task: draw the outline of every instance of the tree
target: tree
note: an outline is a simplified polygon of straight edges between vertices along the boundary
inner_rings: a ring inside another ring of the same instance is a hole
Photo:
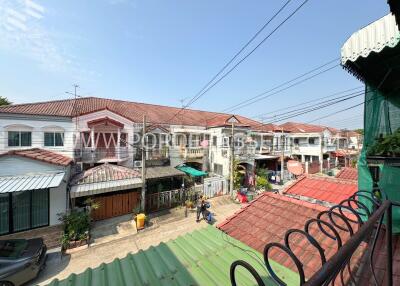
[[[240,165],[238,161],[236,160],[234,160],[233,168],[234,172],[233,179],[234,185],[234,189],[237,190],[241,187],[243,179],[246,173],[246,169],[244,166]]]
[[[356,129],[355,132],[361,135],[364,135],[364,130],[362,129]]]
[[[11,102],[5,97],[0,96],[0,106],[10,105],[13,103]]]

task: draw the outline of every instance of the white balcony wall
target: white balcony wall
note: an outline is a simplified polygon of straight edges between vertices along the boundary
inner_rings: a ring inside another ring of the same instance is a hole
[[[133,167],[133,163],[136,149],[131,145],[135,143],[134,141],[134,132],[140,132],[140,128],[136,127],[137,124],[130,120],[126,118],[112,112],[108,110],[102,110],[100,111],[91,113],[84,115],[78,117],[73,119],[74,126],[77,126],[75,135],[77,136],[76,144],[74,149],[80,149],[85,147],[80,145],[80,141],[78,137],[83,132],[91,132],[92,129],[95,132],[117,132],[118,128],[117,126],[104,126],[100,125],[98,126],[94,126],[91,130],[88,126],[88,122],[96,120],[103,118],[108,118],[116,121],[123,124],[123,128],[120,128],[120,133],[127,133],[127,146],[121,150],[121,154],[125,158],[121,158],[121,164],[128,167]],[[119,146],[117,144],[116,148]],[[120,151],[118,148],[118,152]]]
[[[15,115],[0,115],[0,153],[6,152],[12,150],[20,149],[39,148],[55,152],[69,157],[73,157],[73,144],[74,124],[70,118],[54,117],[46,117],[23,115],[25,116]],[[14,147],[8,146],[8,131],[26,131],[31,132],[31,139],[32,143],[31,146]],[[44,132],[60,132],[64,133],[64,146],[60,146],[54,147],[44,146]]]

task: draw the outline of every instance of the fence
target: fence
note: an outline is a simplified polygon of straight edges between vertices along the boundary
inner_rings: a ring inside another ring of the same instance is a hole
[[[228,194],[228,183],[226,179],[222,177],[210,177],[212,178],[208,178],[204,179],[203,190],[202,190],[204,195],[209,198],[212,197]]]
[[[355,279],[353,266],[358,267],[358,263],[354,263],[354,255],[365,241],[369,241],[370,246],[367,253],[369,268],[365,267],[366,274],[371,277],[376,286],[384,284],[378,282],[377,271],[373,261],[377,243],[384,222],[385,220],[385,237],[386,241],[385,250],[385,257],[386,267],[385,271],[380,270],[379,274],[386,275],[383,280],[387,286],[393,286],[393,252],[392,221],[392,206],[400,206],[399,204],[388,200],[381,192],[377,197],[366,191],[359,191],[349,198],[325,211],[321,212],[318,216],[307,221],[303,230],[299,229],[291,229],[286,232],[284,243],[268,243],[263,250],[265,267],[277,285],[287,285],[274,271],[268,258],[272,251],[281,251],[291,260],[299,275],[299,285],[317,286],[322,285],[367,285]],[[307,239],[309,244],[315,248],[320,257],[321,268],[306,280],[303,264],[291,249],[290,238],[292,234],[302,235]],[[317,235],[329,237],[335,241],[339,250],[328,260],[326,256],[326,250],[310,232],[311,223],[320,229]],[[256,279],[258,286],[265,286],[264,281],[253,266],[242,260],[237,260],[231,264],[230,273],[231,285],[236,286],[235,272],[238,266],[245,268]],[[360,197],[366,200],[373,206],[372,210],[359,201]],[[345,231],[349,238],[346,242],[342,244],[342,236]],[[379,200],[384,197],[384,201]]]
[[[149,194],[146,197],[146,210],[153,211],[171,208],[184,204],[188,200],[193,202],[197,200],[199,194],[203,194],[208,198],[228,194],[228,183],[226,179],[222,177],[213,177],[204,179],[204,184],[200,185],[196,185],[192,188],[180,189]]]
[[[192,191],[189,189],[179,189],[175,190],[160,192],[152,194],[148,194],[146,197],[146,209],[149,211],[154,211],[172,208],[177,206],[182,205],[188,200],[192,201],[192,202],[197,200],[197,193]]]
[[[308,169],[308,173],[311,174],[319,173],[320,171],[320,163],[318,162],[312,162],[310,163],[309,164]]]

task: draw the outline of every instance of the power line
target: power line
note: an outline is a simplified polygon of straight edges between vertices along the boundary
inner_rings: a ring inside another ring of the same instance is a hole
[[[363,118],[364,114],[361,113],[350,117],[349,117],[341,119],[330,121],[330,123],[335,123],[335,125],[341,125],[346,124],[354,120],[355,119]]]
[[[296,117],[301,115],[306,114],[313,111],[320,110],[321,108],[325,108],[351,99],[364,94],[365,93],[359,93],[359,94],[351,96],[351,97],[340,99],[333,102],[328,103],[310,108],[305,109],[295,114],[286,116],[281,116],[281,117],[270,122],[271,123],[275,123],[277,122],[286,120],[290,118]]]
[[[307,72],[300,75],[275,87],[260,94],[235,105],[229,108],[222,110],[221,112],[233,111],[247,106],[255,103],[259,101],[280,93],[300,84],[312,79],[322,74],[331,70],[339,65],[334,66],[319,72],[318,73],[303,79],[291,85],[281,89],[271,94],[268,94],[269,93],[285,85],[312,73],[338,60],[340,58],[336,58]],[[340,92],[327,96],[326,97],[334,96],[334,95],[343,93],[349,91],[353,90],[356,88]],[[209,121],[221,115],[219,114],[207,119]],[[260,114],[252,118],[256,119],[264,114]],[[267,94],[269,95],[259,98],[260,96]],[[253,100],[253,102],[249,102],[249,100]],[[319,99],[326,98],[324,97]],[[309,102],[313,102],[313,100]]]
[[[257,115],[255,118],[262,118],[260,117],[267,114],[271,114],[280,111],[286,110],[291,108],[301,106],[310,103],[314,102],[327,98],[341,94],[358,89],[359,89],[363,86],[359,87],[358,87],[338,92],[325,96],[311,100],[294,105],[278,109],[274,110],[270,112]],[[267,118],[271,118],[274,116],[269,116],[271,117],[267,117]]]
[[[247,54],[221,77],[199,95],[190,102],[188,103],[189,105],[195,102],[206,93],[221,81],[234,70],[244,61],[251,55],[268,39],[281,27],[292,17],[310,0],[304,0],[302,4],[295,9],[288,17],[286,17],[284,21],[283,21],[270,33],[254,48]]]
[[[193,98],[195,98],[209,86],[226,68],[244,51],[256,38],[273,20],[277,17],[292,0],[288,0],[283,6],[281,6],[279,10],[259,29],[237,53],[219,70],[218,73],[213,76],[207,83]],[[190,100],[188,104],[190,104]]]
[[[256,102],[264,99],[284,91],[290,88],[298,85],[311,79],[315,77],[331,70],[339,65],[334,66],[317,73],[317,74],[313,75],[291,85],[283,89],[281,89],[274,93],[263,97],[261,99],[260,97],[276,90],[277,89],[295,81],[320,69],[338,60],[338,58],[337,58],[326,63],[303,74],[272,88],[242,102],[223,110],[223,112],[230,112],[234,110],[240,109]],[[249,100],[253,102],[249,103]]]
[[[358,91],[353,93],[352,93],[329,99],[329,100],[322,101],[318,103],[309,106],[306,108],[310,108],[315,106],[319,106],[323,104],[330,103],[337,100],[343,99],[345,98],[349,99],[359,96],[365,93]],[[266,117],[269,118],[273,118],[290,115],[290,114],[295,112],[297,111],[301,111],[305,108],[297,108],[299,109],[294,109],[283,113],[279,113],[272,116]]]
[[[268,39],[281,27],[301,9],[309,0],[304,0],[306,1],[303,1],[301,5],[300,5],[287,17],[274,29],[258,44],[248,53],[241,59],[230,69],[224,74],[216,81],[210,85],[208,84],[206,89],[203,88],[200,92],[195,95],[185,106],[185,107],[179,110],[170,120],[172,120],[173,119],[185,109],[195,102],[221,81],[234,70],[244,61],[251,55]],[[281,10],[283,10],[284,7],[279,10],[278,10],[277,14],[279,14]],[[276,17],[275,14],[274,17]]]
[[[360,94],[355,95],[348,98],[341,99],[334,102],[325,104],[317,107],[304,109],[305,110],[297,113],[298,114],[289,115],[291,116],[282,117],[277,120],[272,121],[267,123],[263,123],[259,125],[253,126],[252,127],[252,128],[256,128],[260,127],[277,122],[286,120],[290,118],[296,117],[302,115],[318,110],[319,110],[326,107],[331,106],[356,97],[365,94],[362,92],[360,92]],[[370,91],[368,92],[373,92],[371,91]]]
[[[365,103],[364,101],[360,103],[350,107],[343,109],[327,115],[325,116],[320,117],[311,121],[307,122],[307,124],[310,123],[332,116],[338,113],[340,113],[354,108],[360,106],[364,104]]]

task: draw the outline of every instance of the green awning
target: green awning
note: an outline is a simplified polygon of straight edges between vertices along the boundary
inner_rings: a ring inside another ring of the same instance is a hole
[[[207,174],[207,173],[196,169],[185,165],[180,165],[175,168],[193,177],[199,177],[206,176]]]

